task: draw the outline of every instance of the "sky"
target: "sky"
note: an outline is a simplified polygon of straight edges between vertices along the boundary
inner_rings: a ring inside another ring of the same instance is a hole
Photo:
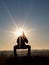
[[[12,32],[14,32],[18,29],[21,28],[19,29],[23,28],[23,30],[26,30],[24,31],[28,33],[26,35],[29,41],[29,43],[27,44],[31,45],[31,48],[34,49],[49,49],[49,0],[0,0],[0,50],[13,50],[13,46],[17,44],[16,42],[17,38],[17,36]]]

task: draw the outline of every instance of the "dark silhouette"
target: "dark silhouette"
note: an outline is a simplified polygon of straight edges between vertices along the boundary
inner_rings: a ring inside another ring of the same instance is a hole
[[[28,56],[30,56],[31,50],[31,46],[29,45],[24,44],[29,42],[28,41],[28,40],[24,34],[24,32],[22,32],[22,35],[17,38],[17,45],[14,46],[14,56],[16,57],[17,56],[16,49],[27,49],[28,47]]]

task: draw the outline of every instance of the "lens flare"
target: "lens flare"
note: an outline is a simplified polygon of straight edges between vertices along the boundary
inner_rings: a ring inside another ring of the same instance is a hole
[[[18,30],[15,32],[17,36],[21,36],[22,34],[22,30]]]

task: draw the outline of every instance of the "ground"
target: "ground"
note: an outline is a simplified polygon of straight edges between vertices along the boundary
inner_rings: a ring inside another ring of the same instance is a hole
[[[1,65],[8,65],[13,64],[14,65],[19,64],[17,65],[24,64],[30,64],[28,65],[33,64],[40,64],[38,65],[43,64],[48,64],[49,62],[49,58],[48,57],[40,56],[23,56],[21,57],[15,57],[17,58],[13,57],[9,57],[11,58],[6,57],[2,58],[2,61],[0,61],[1,63]]]
[[[49,65],[49,51],[44,52],[46,51],[42,52],[44,51],[40,52],[42,51],[36,51],[32,52],[31,56],[26,56],[28,55],[22,56],[22,55],[15,57],[13,56],[15,55],[9,55],[8,53],[12,52],[11,51],[7,53],[6,54],[8,55],[4,55],[3,52],[1,56],[0,54],[0,65],[23,65],[21,64],[25,65],[23,64],[27,65],[26,64],[32,65],[31,64],[35,65],[34,64],[38,65],[37,64],[41,65],[39,64],[44,64]],[[35,52],[36,52],[36,53],[35,54]]]

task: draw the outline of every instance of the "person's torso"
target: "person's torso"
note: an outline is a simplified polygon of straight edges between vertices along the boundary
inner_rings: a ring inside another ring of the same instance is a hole
[[[19,47],[20,46],[24,46],[25,44],[25,39],[23,37],[19,37],[18,42]]]

